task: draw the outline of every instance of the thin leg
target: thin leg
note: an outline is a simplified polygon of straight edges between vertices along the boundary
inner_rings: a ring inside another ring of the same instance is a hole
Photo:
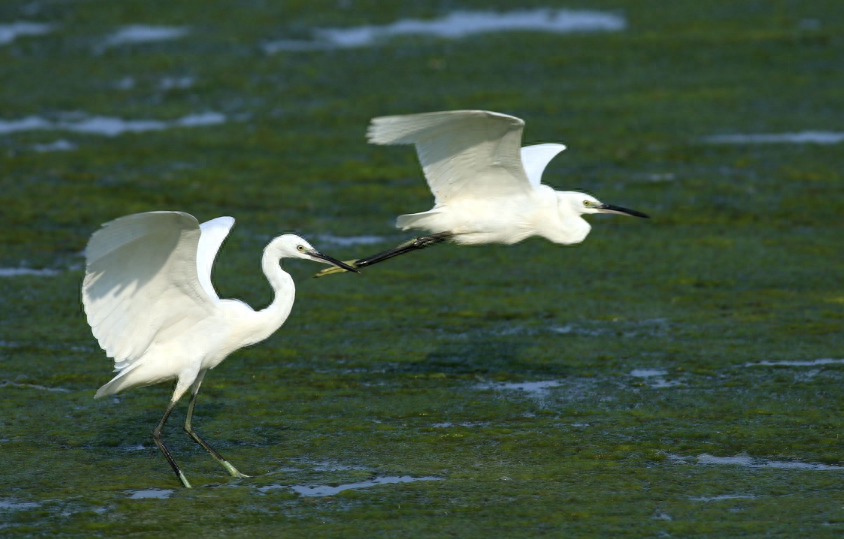
[[[369,266],[409,252],[423,249],[427,247],[447,240],[452,234],[448,232],[441,233],[418,237],[402,244],[394,248],[361,259],[346,261],[345,263],[357,269]],[[315,278],[336,273],[348,271],[338,267],[332,267],[315,274]]]
[[[197,396],[204,374],[204,372],[199,375],[192,388],[192,394],[188,408],[184,429],[187,434],[197,443],[210,453],[233,477],[244,478],[251,477],[240,472],[199,436],[192,428],[191,422]]]
[[[192,488],[187,479],[179,468],[169,451],[161,439],[161,432],[165,424],[176,404],[178,399],[173,399],[169,404],[162,418],[153,431],[153,439],[155,443],[162,452],[177,476],[185,488]]]

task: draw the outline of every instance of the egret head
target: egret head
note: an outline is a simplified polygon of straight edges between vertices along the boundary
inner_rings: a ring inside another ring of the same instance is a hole
[[[649,218],[649,216],[641,212],[601,202],[594,197],[590,195],[582,193],[568,191],[570,192],[557,192],[558,206],[561,215],[570,215],[573,213],[576,215],[600,213],[612,213],[645,218]]]
[[[330,256],[323,254],[317,250],[301,237],[293,234],[286,234],[276,238],[267,246],[267,250],[272,249],[277,253],[279,259],[284,258],[299,258],[323,263],[336,266],[348,271],[359,273],[356,269]]]

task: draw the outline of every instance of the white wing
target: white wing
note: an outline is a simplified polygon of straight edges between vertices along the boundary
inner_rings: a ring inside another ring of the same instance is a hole
[[[220,300],[211,282],[211,274],[214,261],[217,254],[222,243],[229,233],[235,222],[234,218],[226,216],[210,220],[200,224],[201,234],[198,245],[197,256],[197,271],[200,284],[210,298],[216,300]]]
[[[531,187],[522,165],[520,151],[521,139],[524,122],[518,118],[488,111],[449,111],[399,116],[380,117],[372,120],[367,134],[369,142],[377,144],[415,144],[418,156],[428,182],[438,204],[445,204],[461,198],[510,196],[529,192]]]
[[[201,286],[197,272],[197,249],[201,233],[198,221],[189,214],[178,212],[152,212],[127,216],[110,222],[94,233],[86,249],[87,267],[82,289],[82,299],[89,324],[100,345],[115,362],[117,370],[125,368],[143,355],[160,332],[175,324],[201,320],[214,312],[215,304]]]
[[[542,175],[549,162],[558,154],[566,149],[566,145],[549,143],[529,146],[521,148],[521,157],[524,168],[531,185],[535,188],[541,184]]]

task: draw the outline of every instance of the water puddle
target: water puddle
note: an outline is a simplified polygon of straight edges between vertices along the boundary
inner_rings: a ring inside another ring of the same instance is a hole
[[[662,377],[668,374],[668,372],[664,370],[660,369],[635,369],[630,372],[630,376],[637,377],[645,378],[656,377]]]
[[[820,463],[809,463],[798,461],[776,461],[754,458],[747,455],[740,455],[729,457],[718,457],[704,453],[694,457],[685,457],[669,454],[667,455],[670,460],[677,463],[690,464],[692,459],[696,459],[696,464],[701,465],[724,465],[741,466],[751,468],[766,468],[799,470],[826,471],[835,471],[844,470],[844,466],[832,465]]]
[[[550,390],[561,387],[563,382],[558,380],[549,380],[545,381],[519,382],[488,382],[474,385],[474,389],[485,390],[493,389],[501,391],[516,392],[521,395],[534,399],[541,403],[550,395]]]
[[[838,359],[824,358],[822,359],[799,361],[800,360],[792,361],[787,360],[783,361],[763,361],[755,363],[748,363],[744,365],[745,367],[762,366],[814,366],[832,364],[844,364],[844,359]]]
[[[138,120],[126,120],[114,117],[96,116],[88,116],[82,115],[78,118],[55,121],[51,121],[41,117],[32,116],[17,120],[0,120],[0,134],[7,134],[26,131],[47,130],[68,131],[86,134],[100,135],[112,137],[128,132],[133,133],[162,130],[181,127],[196,127],[223,124],[226,120],[226,115],[215,112],[205,112],[207,113],[192,114],[170,121],[142,119]]]
[[[755,144],[788,143],[804,144],[808,143],[815,144],[835,144],[844,142],[844,132],[812,131],[801,131],[803,132],[771,134],[751,134],[717,135],[704,138],[704,142],[719,144]]]
[[[546,381],[520,382],[505,382],[480,384],[476,387],[480,389],[493,389],[511,391],[517,391],[526,393],[532,396],[545,396],[552,389],[560,387],[562,382],[558,380],[550,380]]]
[[[54,276],[60,273],[58,270],[48,269],[14,268],[0,268],[0,277],[32,276]]]
[[[0,383],[0,387],[5,387],[9,386],[14,387],[25,389],[34,389],[53,392],[65,392],[63,393],[71,392],[71,390],[65,388],[57,387],[49,387],[40,385],[32,384],[17,383],[10,381],[6,380],[2,380]]]
[[[34,36],[43,35],[51,32],[53,28],[51,24],[19,21],[14,23],[0,24],[0,45],[4,45],[10,43],[20,36]]]
[[[430,476],[422,477],[400,476],[385,476],[383,477],[377,477],[371,480],[334,486],[323,485],[319,486],[309,486],[299,485],[280,488],[289,488],[301,496],[312,497],[322,497],[335,495],[346,490],[355,490],[362,489],[384,484],[390,484],[407,483],[419,481],[436,481],[441,480],[441,478]]]
[[[20,510],[33,509],[40,506],[40,503],[34,502],[17,502],[6,500],[0,500],[0,510]]]
[[[325,28],[313,30],[313,40],[283,40],[266,43],[263,49],[269,54],[285,51],[327,50],[370,46],[395,36],[410,35],[427,35],[447,39],[457,39],[473,34],[512,31],[532,31],[562,34],[580,32],[620,31],[626,27],[626,20],[618,15],[600,11],[557,9],[534,9],[504,12],[482,11],[455,11],[441,18],[428,20],[416,19],[403,19],[387,25],[379,26],[370,25],[346,28]]]
[[[386,242],[387,238],[380,236],[369,235],[357,236],[349,236],[345,237],[326,234],[316,235],[317,241],[332,245],[343,246],[369,245]]]
[[[666,388],[681,385],[681,382],[677,381],[668,381],[664,378],[668,373],[668,371],[661,369],[635,369],[630,372],[630,376],[638,378],[644,378],[651,388]]]
[[[78,146],[64,139],[59,139],[50,143],[32,144],[31,149],[39,153],[61,151],[71,151],[76,149]]]
[[[185,27],[156,26],[142,25],[128,25],[122,27],[114,33],[105,39],[101,46],[101,49],[128,44],[134,44],[165,41],[177,39],[186,36],[189,32],[189,28]]]
[[[127,491],[132,493],[129,499],[168,499],[173,494],[174,490],[168,489],[145,489],[147,490]]]

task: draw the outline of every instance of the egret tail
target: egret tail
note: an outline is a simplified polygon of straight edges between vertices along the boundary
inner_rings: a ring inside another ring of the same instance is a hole
[[[419,237],[404,243],[394,248],[360,259],[344,262],[356,269],[364,268],[400,255],[417,250],[420,250],[432,245],[446,241],[452,234],[448,232],[446,232]],[[319,272],[314,277],[321,277],[335,273],[348,271],[339,267],[332,267]]]

